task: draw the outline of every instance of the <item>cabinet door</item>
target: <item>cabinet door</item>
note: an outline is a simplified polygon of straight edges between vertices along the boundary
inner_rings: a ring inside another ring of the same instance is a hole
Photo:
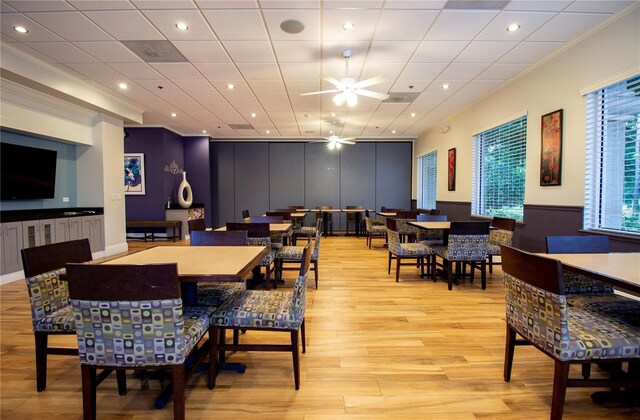
[[[91,247],[96,251],[100,251],[104,250],[105,246],[104,229],[104,216],[102,215],[92,216],[92,236],[95,244],[95,248]]]
[[[54,219],[55,228],[55,232],[56,242],[65,242],[70,240],[70,226],[69,228],[70,218],[61,218],[59,219]]]
[[[81,219],[82,228],[81,231],[81,239],[88,238],[89,240],[91,251],[94,252],[96,251],[91,236],[92,227],[91,226],[92,217],[90,216],[82,216]]]
[[[77,217],[74,217],[69,219],[69,239],[67,240],[77,240],[82,238],[82,227],[81,218]],[[58,241],[60,240],[57,237]]]
[[[23,244],[24,248],[28,248],[37,246],[41,245],[40,234],[40,223],[36,219],[31,221],[26,221],[22,222],[22,226]]]
[[[40,245],[45,245],[52,244],[56,242],[55,227],[55,219],[50,219],[46,220],[42,220],[39,222],[40,226]]]
[[[1,252],[1,259],[2,267],[0,267],[0,273],[3,274],[16,272],[22,270],[22,263],[20,253],[20,251],[23,247],[22,222],[13,222],[11,223],[5,223],[0,225],[0,234],[1,242],[0,246]]]

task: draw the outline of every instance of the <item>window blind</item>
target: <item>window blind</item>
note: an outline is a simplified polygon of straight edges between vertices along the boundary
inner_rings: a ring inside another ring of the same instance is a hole
[[[587,105],[584,228],[589,229],[600,229],[635,234],[640,234],[640,139],[638,128],[640,117],[640,74],[628,79],[587,94]]]
[[[418,172],[417,176],[418,192],[417,204],[418,208],[427,209],[432,209],[436,208],[437,167],[437,150],[435,150],[419,157],[418,156],[417,163]]]
[[[522,221],[525,187],[526,148],[527,116],[526,115],[473,136],[472,189],[472,214],[476,215],[508,217]]]

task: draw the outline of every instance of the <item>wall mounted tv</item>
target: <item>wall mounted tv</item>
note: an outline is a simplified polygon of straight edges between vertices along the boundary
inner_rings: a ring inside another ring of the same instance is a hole
[[[57,155],[57,151],[23,146],[6,143],[0,143],[0,200],[9,200],[52,199],[55,194],[55,186]]]

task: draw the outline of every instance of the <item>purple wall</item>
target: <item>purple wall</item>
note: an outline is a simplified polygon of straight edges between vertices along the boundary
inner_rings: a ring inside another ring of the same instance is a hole
[[[209,153],[209,146],[210,144],[209,137],[184,137],[184,153],[185,169],[187,172],[187,179],[191,186],[193,192],[194,202],[203,203],[205,207],[205,222],[208,227],[212,227],[211,208],[211,191]]]

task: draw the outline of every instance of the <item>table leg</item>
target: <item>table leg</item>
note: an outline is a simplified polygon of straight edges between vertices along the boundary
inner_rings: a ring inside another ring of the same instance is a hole
[[[355,234],[356,238],[359,238],[360,236],[360,228],[361,218],[361,214],[360,212],[356,212],[355,215]]]
[[[184,306],[197,306],[197,283],[193,282],[181,282],[180,284],[181,290],[181,294]]]

